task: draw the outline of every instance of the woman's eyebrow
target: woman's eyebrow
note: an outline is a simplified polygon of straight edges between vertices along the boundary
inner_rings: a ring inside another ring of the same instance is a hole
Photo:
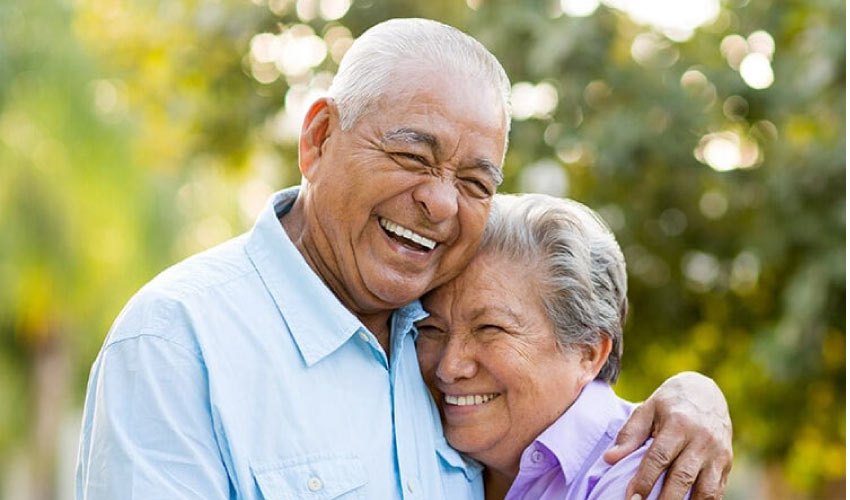
[[[516,324],[521,324],[520,317],[515,311],[507,307],[494,306],[489,306],[476,308],[471,311],[469,318],[470,317],[472,321],[477,321],[482,319],[488,312],[503,315],[511,320]]]

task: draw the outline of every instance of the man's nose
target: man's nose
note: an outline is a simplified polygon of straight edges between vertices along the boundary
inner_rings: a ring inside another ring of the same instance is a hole
[[[477,370],[477,366],[474,356],[473,348],[467,340],[455,337],[446,342],[442,355],[436,370],[436,375],[442,382],[450,384],[464,378],[471,378],[475,376]]]
[[[429,221],[437,223],[448,219],[455,216],[458,210],[458,190],[453,180],[440,177],[433,177],[418,185],[413,192],[414,199],[421,208]]]

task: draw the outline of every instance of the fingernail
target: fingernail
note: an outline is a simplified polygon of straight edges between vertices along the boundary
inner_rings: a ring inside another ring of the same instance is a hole
[[[642,496],[639,494],[635,494],[629,499],[632,500],[642,500]]]

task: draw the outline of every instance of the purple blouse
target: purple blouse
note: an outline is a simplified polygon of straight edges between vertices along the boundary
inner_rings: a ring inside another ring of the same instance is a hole
[[[614,465],[607,464],[601,456],[613,445],[617,434],[636,405],[618,398],[607,382],[593,381],[585,387],[571,407],[556,421],[538,436],[536,440],[523,451],[519,472],[507,495],[505,500],[532,500],[624,499],[627,485],[636,473],[640,460],[649,447],[649,442]],[[659,497],[663,476],[656,484],[648,498],[653,499]]]

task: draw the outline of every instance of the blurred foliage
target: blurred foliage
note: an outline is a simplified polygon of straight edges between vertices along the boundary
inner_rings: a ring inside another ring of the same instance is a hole
[[[600,210],[617,234],[630,267],[632,308],[619,393],[640,400],[666,377],[681,370],[697,370],[712,376],[725,391],[733,415],[737,455],[781,466],[786,481],[800,493],[816,496],[845,474],[845,6],[839,0],[800,1],[726,0],[717,15],[689,37],[644,25],[611,0],[586,17],[570,17],[559,10],[577,2],[485,0],[429,2],[378,0],[304,0],[31,0],[0,3],[0,402],[0,468],[12,449],[37,439],[45,386],[56,385],[72,395],[66,405],[80,405],[89,367],[110,324],[133,291],[167,265],[247,229],[271,191],[299,182],[294,138],[305,102],[322,93],[350,39],[384,18],[422,16],[447,22],[479,38],[502,62],[515,85],[515,118],[505,169],[505,192],[541,189],[576,198]],[[772,83],[750,86],[741,59],[748,34],[768,32]],[[71,363],[44,383],[40,361],[58,352]]]

